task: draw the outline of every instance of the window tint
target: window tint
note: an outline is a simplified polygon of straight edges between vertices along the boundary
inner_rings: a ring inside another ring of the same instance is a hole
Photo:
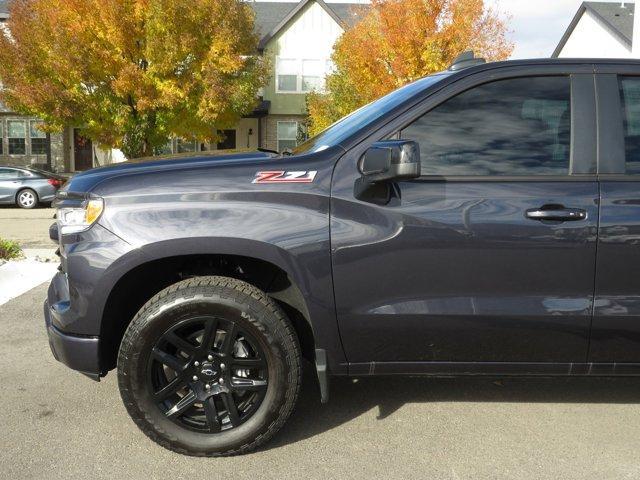
[[[424,115],[401,132],[401,138],[419,141],[423,175],[563,175],[569,173],[570,133],[570,81],[568,77],[531,77],[497,81],[479,86],[455,96]]]
[[[620,91],[624,125],[624,133],[626,165],[626,173],[631,174],[640,174],[640,77],[624,77],[620,79]]]
[[[427,76],[406,85],[358,109],[341,119],[318,134],[297,146],[293,151],[294,155],[310,152],[318,152],[341,143],[350,137],[361,131],[366,131],[369,126],[394,109],[399,107],[406,102],[410,102],[427,89],[448,76],[450,72]]]

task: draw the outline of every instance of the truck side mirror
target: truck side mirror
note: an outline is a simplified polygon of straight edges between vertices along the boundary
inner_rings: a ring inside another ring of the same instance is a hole
[[[385,140],[374,143],[362,156],[359,163],[359,171],[367,181],[371,183],[382,182],[390,180],[395,180],[416,178],[420,176],[420,159],[419,146],[417,142],[408,140]]]

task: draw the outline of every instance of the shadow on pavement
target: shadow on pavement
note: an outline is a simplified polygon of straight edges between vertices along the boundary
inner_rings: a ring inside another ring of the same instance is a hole
[[[367,377],[355,379],[346,377],[335,377],[331,378],[329,403],[325,405],[320,404],[319,389],[311,365],[305,365],[302,390],[295,410],[285,427],[263,449],[276,448],[315,436],[349,421],[374,408],[378,409],[377,420],[383,420],[408,403],[445,402],[516,402],[539,403],[600,403],[621,404],[640,403],[640,378],[628,377],[607,378],[603,377],[483,377],[434,378],[422,377]]]

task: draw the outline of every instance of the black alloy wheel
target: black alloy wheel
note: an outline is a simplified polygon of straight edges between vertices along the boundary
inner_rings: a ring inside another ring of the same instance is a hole
[[[263,292],[246,282],[225,277],[193,277],[162,290],[145,304],[127,327],[118,353],[118,380],[121,396],[131,417],[144,433],[163,447],[184,454],[200,456],[224,456],[245,453],[263,444],[281,428],[294,409],[301,382],[301,357],[299,343],[294,329],[280,306]]]
[[[148,364],[148,387],[162,412],[174,422],[185,428],[196,431],[214,433],[239,426],[254,413],[264,398],[268,383],[268,371],[264,353],[256,340],[233,321],[211,316],[204,316],[184,320],[164,333],[153,348]]]

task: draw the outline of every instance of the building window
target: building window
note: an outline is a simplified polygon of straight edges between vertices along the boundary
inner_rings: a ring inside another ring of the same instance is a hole
[[[169,155],[173,153],[173,139],[170,139],[163,145],[155,148],[154,153],[156,155]]]
[[[192,139],[187,139],[178,138],[176,141],[176,153],[192,153],[197,151],[197,141]]]
[[[26,155],[26,122],[14,120],[12,121],[7,121],[8,139],[8,153],[11,155]]]
[[[4,134],[3,123],[0,119],[0,155],[3,155],[4,153]]]
[[[325,77],[331,70],[332,63],[324,59],[290,59],[278,58],[276,62],[276,74],[277,80],[276,91],[282,93],[305,93],[313,91],[323,91],[325,84]]]
[[[301,87],[303,92],[318,91],[322,90],[324,87],[325,66],[326,62],[322,60],[302,60],[302,83]]]
[[[30,124],[31,152],[31,154],[36,155],[46,155],[48,147],[48,139],[46,133],[39,128],[43,126],[43,123],[39,121],[31,121]]]
[[[298,81],[298,71],[299,65],[297,60],[289,59],[277,59],[277,90],[281,92],[296,92],[298,89],[297,85]]]
[[[278,151],[281,152],[288,149],[293,149],[297,145],[298,129],[298,122],[294,121],[279,121],[277,124],[277,137]]]

